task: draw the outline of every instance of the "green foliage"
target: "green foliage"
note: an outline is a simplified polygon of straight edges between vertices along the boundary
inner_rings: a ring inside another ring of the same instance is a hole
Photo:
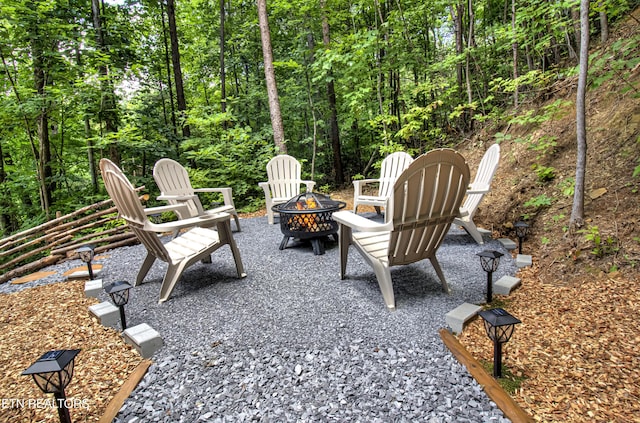
[[[640,62],[640,58],[637,53],[637,47],[640,43],[640,34],[636,34],[626,39],[621,38],[612,43],[608,49],[598,51],[590,57],[589,73],[589,77],[591,81],[590,88],[594,89],[609,81],[620,84],[621,83],[626,85],[622,92],[630,90],[637,91],[627,79],[628,75]]]
[[[226,80],[222,86],[219,39],[220,15],[217,3],[185,0],[176,7],[181,66],[187,107],[185,114],[177,113],[173,64],[166,49],[161,7],[155,2],[104,3],[101,8],[105,47],[99,45],[88,5],[49,0],[5,0],[0,3],[0,35],[4,60],[0,80],[5,95],[0,98],[0,138],[4,168],[0,172],[0,211],[10,231],[43,221],[37,162],[41,155],[37,121],[44,111],[48,119],[52,174],[53,208],[66,211],[107,197],[100,181],[94,191],[88,156],[90,143],[97,163],[100,157],[117,158],[133,183],[155,191],[151,170],[156,159],[169,156],[187,164],[195,184],[202,186],[232,186],[237,207],[256,208],[264,199],[256,183],[266,178],[264,165],[276,153],[273,140],[255,3],[249,2],[226,2],[224,68]],[[319,186],[335,185],[330,122],[333,110],[327,84],[333,83],[340,147],[346,175],[362,175],[371,155],[403,150],[414,156],[434,148],[455,144],[478,128],[499,128],[506,124],[535,125],[563,115],[567,102],[555,102],[536,112],[532,109],[513,117],[507,114],[516,87],[524,104],[537,98],[555,82],[571,73],[550,53],[558,51],[558,60],[568,57],[565,36],[572,25],[568,4],[536,0],[519,5],[515,32],[498,3],[474,3],[476,45],[457,52],[451,26],[451,4],[444,2],[332,2],[323,10],[315,3],[296,0],[269,3],[274,64],[288,152],[304,163],[303,172],[312,174]],[[607,50],[592,56],[591,86],[624,79],[638,61],[632,51],[639,38],[635,34],[627,40],[613,42]],[[521,75],[514,81],[510,52],[514,40],[532,59],[531,63],[518,63]],[[619,0],[598,3],[613,20],[624,16],[632,3]],[[529,146],[543,156],[555,152],[555,137],[544,137]],[[47,76],[47,83],[38,94],[34,77],[36,66]],[[553,169],[539,166],[536,170],[541,181],[553,180]],[[513,141],[510,134],[497,133],[494,141],[531,142],[531,137]],[[324,44],[321,21],[326,17],[331,32],[329,42]],[[468,38],[468,17],[463,16],[461,32]],[[471,66],[469,76],[463,72],[468,59]],[[184,124],[189,124],[190,136],[183,135]],[[640,162],[633,175],[640,175]]]
[[[572,101],[558,99],[554,102],[539,109],[530,109],[525,111],[521,114],[513,117],[508,123],[515,124],[526,125],[531,124],[538,125],[541,123],[554,119],[559,119],[568,113],[567,106],[571,105]]]
[[[578,230],[578,233],[583,234],[584,240],[592,244],[591,254],[599,258],[601,258],[607,255],[614,254],[619,251],[619,241],[611,236],[603,237],[598,227],[599,226],[589,226],[585,229]]]
[[[539,181],[544,183],[553,180],[555,177],[555,169],[552,167],[543,166],[539,165],[533,165],[533,167],[535,171]]]
[[[495,142],[499,144],[502,142],[506,141],[510,141],[512,139],[512,135],[510,134],[505,134],[501,132],[498,132],[494,134],[494,136]]]
[[[554,199],[549,197],[544,194],[541,194],[529,200],[524,203],[524,207],[538,209],[545,207],[550,206],[554,200]]]
[[[562,193],[567,197],[574,197],[575,181],[574,177],[570,177],[565,179],[559,184],[559,187]]]

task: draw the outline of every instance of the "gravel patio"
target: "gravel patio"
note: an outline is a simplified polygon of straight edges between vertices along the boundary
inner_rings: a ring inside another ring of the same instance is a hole
[[[337,242],[328,241],[325,255],[314,255],[310,244],[290,242],[285,250],[278,249],[282,236],[279,225],[268,225],[265,217],[241,218],[242,232],[234,232],[248,277],[238,280],[228,246],[212,254],[213,264],[197,264],[187,269],[168,302],[158,305],[158,296],[165,265],[156,261],[144,283],[134,289],[126,309],[128,327],[146,322],[161,334],[165,345],[154,354],[149,371],[121,408],[115,422],[274,421],[304,422],[339,421],[388,422],[393,421],[464,422],[509,421],[442,343],[437,331],[445,326],[445,314],[463,302],[484,303],[486,278],[476,254],[487,248],[505,253],[493,280],[516,273],[515,261],[497,240],[478,245],[462,230],[452,227],[437,255],[452,292],[446,296],[429,261],[392,269],[397,311],[389,313],[385,306],[372,270],[353,249],[350,253],[346,280],[340,280]],[[103,260],[102,279],[107,284],[121,279],[133,282],[146,252],[143,245],[111,250]],[[104,292],[100,300],[108,300]]]

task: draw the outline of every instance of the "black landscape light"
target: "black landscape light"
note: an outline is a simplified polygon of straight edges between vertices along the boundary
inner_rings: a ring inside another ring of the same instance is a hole
[[[105,291],[111,298],[115,305],[119,307],[122,328],[123,332],[126,328],[126,321],[124,307],[128,302],[129,298],[129,291],[133,286],[126,281],[117,281],[105,287]]]
[[[516,236],[518,237],[519,241],[519,254],[522,254],[522,248],[523,240],[526,236],[529,228],[529,225],[523,221],[519,221],[514,223],[514,227],[516,231]]]
[[[514,331],[515,325],[522,322],[501,308],[496,308],[485,310],[478,313],[483,320],[488,337],[494,342],[494,352],[493,375],[496,379],[502,377],[501,366],[502,344],[509,341]]]
[[[94,247],[91,245],[86,245],[76,249],[80,259],[87,264],[88,271],[90,280],[94,279],[93,269],[91,263],[94,257]]]
[[[494,250],[485,250],[480,253],[476,254],[480,257],[481,265],[484,271],[487,272],[487,304],[492,303],[492,274],[497,270],[499,263],[500,259],[504,254]]]
[[[73,377],[74,365],[74,360],[76,356],[81,350],[54,350],[46,352],[41,357],[22,373],[22,375],[31,375],[38,386],[44,393],[53,393],[55,398],[59,416],[61,422],[66,423],[71,423],[69,412],[66,401],[65,389]]]

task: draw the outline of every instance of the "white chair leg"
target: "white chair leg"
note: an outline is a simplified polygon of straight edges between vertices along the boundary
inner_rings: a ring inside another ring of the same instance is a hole
[[[170,296],[175,286],[185,267],[186,263],[184,260],[176,265],[169,264],[164,278],[161,286],[159,304],[165,302]]]
[[[154,262],[155,262],[156,258],[155,256],[148,252],[138,273],[134,286],[141,284]]]
[[[349,246],[351,242],[351,236],[352,232],[350,227],[340,224],[339,227],[339,231],[338,235],[339,241],[340,268],[340,278],[345,280]]]
[[[394,293],[393,290],[393,286],[391,277],[390,268],[384,265],[378,261],[374,261],[370,264],[372,264],[383,298],[387,307],[391,312],[396,310]]]
[[[481,235],[473,221],[466,221],[462,223],[462,225],[466,232],[474,239],[477,244],[482,245],[484,244],[484,241],[482,235]]]
[[[435,255],[429,259],[438,276],[442,284],[444,292],[450,295],[450,289],[439,264]]]

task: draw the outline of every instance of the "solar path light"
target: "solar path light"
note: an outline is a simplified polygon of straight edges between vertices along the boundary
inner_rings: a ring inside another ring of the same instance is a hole
[[[494,352],[493,375],[496,379],[502,377],[501,367],[502,345],[509,341],[514,331],[515,325],[522,322],[501,308],[495,308],[493,309],[485,310],[478,313],[484,321],[485,329],[488,336],[494,343]]]
[[[105,287],[105,291],[111,298],[114,304],[119,307],[121,322],[123,332],[126,328],[126,319],[125,315],[124,306],[128,303],[129,297],[129,290],[133,287],[126,281],[117,281]]]
[[[81,247],[76,250],[78,254],[80,259],[87,264],[88,271],[90,280],[94,280],[94,276],[92,266],[92,261],[94,257],[94,247],[91,245],[86,245]]]
[[[65,389],[73,377],[74,365],[74,360],[76,356],[81,350],[54,350],[44,353],[41,357],[22,373],[22,375],[31,375],[39,388],[45,393],[53,393],[55,398],[59,416],[61,422],[66,423],[71,423],[69,411],[66,405],[66,400]]]
[[[516,236],[518,237],[519,243],[519,254],[522,254],[522,249],[523,241],[527,234],[529,227],[529,225],[523,221],[519,221],[514,223],[514,227],[516,231]]]
[[[480,258],[482,268],[487,274],[487,296],[486,303],[488,304],[492,302],[492,274],[497,270],[499,263],[500,259],[504,254],[494,250],[485,250],[477,254]]]

